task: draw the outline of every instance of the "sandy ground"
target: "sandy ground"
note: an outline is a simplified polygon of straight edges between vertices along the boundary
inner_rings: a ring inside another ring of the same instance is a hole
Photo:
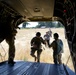
[[[18,32],[16,36],[15,44],[16,48],[15,60],[21,60],[30,61],[34,61],[34,58],[30,56],[30,43],[31,39],[35,36],[36,32],[39,32],[37,31],[41,32],[42,36],[41,34],[42,38],[46,32],[46,31],[50,30],[48,28],[46,29],[22,29],[18,30]],[[64,46],[64,52],[62,56],[62,62],[65,64],[70,67],[70,69],[74,70],[73,67],[71,59],[71,56],[70,59],[69,56],[70,55],[68,46],[67,41],[65,38],[64,31],[64,29],[62,28],[52,28],[51,31],[52,29],[52,33],[56,33],[56,32],[59,34],[59,38],[62,39]],[[41,55],[41,62],[48,63],[53,63],[53,56],[52,58],[53,54],[52,56],[53,52],[53,50],[51,48],[45,47],[43,44],[43,51]],[[0,57],[1,62],[3,60],[7,60],[8,56],[8,46],[6,42],[5,43],[5,39],[0,45],[0,56],[1,58],[1,54],[3,56],[1,59]],[[54,40],[52,36],[50,39],[50,43]],[[6,57],[5,55],[6,52]],[[67,59],[69,58],[69,60]]]

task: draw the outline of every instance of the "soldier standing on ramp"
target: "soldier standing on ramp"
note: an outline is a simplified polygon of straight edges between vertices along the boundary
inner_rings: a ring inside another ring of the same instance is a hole
[[[58,33],[54,33],[54,38],[55,40],[48,46],[53,48],[53,55],[54,63],[57,64],[62,64],[61,57],[62,57],[63,49],[63,43],[61,39],[58,39],[59,36]]]

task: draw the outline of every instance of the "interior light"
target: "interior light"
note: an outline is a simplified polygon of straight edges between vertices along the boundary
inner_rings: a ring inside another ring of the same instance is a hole
[[[66,10],[64,10],[64,13],[66,13]]]

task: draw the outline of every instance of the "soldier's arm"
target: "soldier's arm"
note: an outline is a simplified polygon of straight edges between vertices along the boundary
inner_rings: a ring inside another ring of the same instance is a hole
[[[44,44],[46,44],[42,37],[41,38],[41,42]]]
[[[53,47],[54,43],[54,40],[49,46],[49,48]]]
[[[33,37],[30,43],[32,47],[34,40],[34,39]]]

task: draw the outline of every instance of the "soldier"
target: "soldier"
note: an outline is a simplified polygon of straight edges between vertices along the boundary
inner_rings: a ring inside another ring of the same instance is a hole
[[[32,45],[31,50],[31,54],[30,55],[35,58],[35,62],[37,58],[37,61],[38,62],[40,62],[40,56],[42,51],[41,47],[41,43],[45,44],[45,43],[42,37],[41,38],[41,33],[39,32],[37,32],[35,37],[32,38],[31,43],[31,47]],[[36,58],[36,55],[34,55],[37,50],[37,56]]]
[[[8,18],[9,21],[3,22],[0,26],[0,44],[3,40],[7,40],[6,41],[9,47],[8,58],[8,64],[10,64],[14,65],[15,61],[14,63],[15,51],[15,45],[14,44],[15,36],[17,32],[16,28],[13,27],[11,23],[11,18]]]
[[[56,33],[54,33],[54,38],[55,40],[51,43],[52,44],[48,46],[53,48],[53,55],[54,63],[56,64],[60,63],[58,64],[62,64],[61,57],[62,57],[63,49],[63,43],[61,39],[58,39],[59,35]]]
[[[44,39],[46,43],[46,45],[50,46],[49,45],[50,40],[50,36],[47,31],[45,35],[44,34]]]
[[[50,39],[52,36],[52,32],[50,28],[49,31],[48,30],[44,36],[44,39],[46,43],[47,46],[48,44],[48,48],[50,43]]]

